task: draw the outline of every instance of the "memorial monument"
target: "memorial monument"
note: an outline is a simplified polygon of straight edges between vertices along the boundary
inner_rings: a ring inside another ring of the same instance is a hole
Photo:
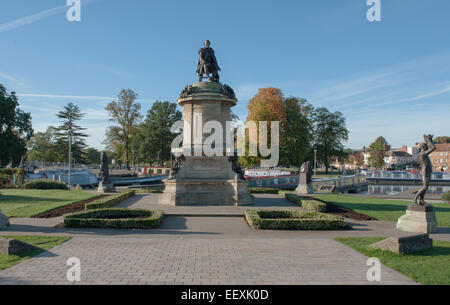
[[[433,141],[433,135],[424,135],[424,141],[418,145],[420,152],[418,160],[421,165],[422,188],[417,193],[413,201],[413,204],[409,205],[405,214],[398,219],[397,225],[397,229],[410,232],[425,233],[432,233],[437,231],[437,222],[434,210],[432,205],[428,205],[424,200],[424,197],[428,189],[431,178],[432,170],[433,168],[429,156],[436,148],[432,141]]]
[[[105,152],[102,152],[101,157],[101,163],[100,170],[98,175],[99,183],[98,188],[98,192],[103,193],[108,193],[115,192],[115,188],[109,176],[109,160]]]
[[[226,146],[227,132],[227,122],[231,122],[231,108],[238,103],[232,88],[219,82],[219,68],[214,51],[207,40],[199,51],[199,57],[196,71],[199,77],[199,82],[185,87],[178,100],[178,104],[183,107],[184,117],[183,142],[182,152],[177,153],[168,179],[163,181],[165,189],[159,200],[159,204],[174,205],[247,205],[252,204],[252,198],[248,189],[248,182],[244,179],[242,170],[238,164],[236,155]],[[220,140],[206,145],[205,141],[213,134],[212,130],[220,133]],[[215,153],[211,155],[204,152],[213,147]],[[204,127],[210,126],[211,121],[215,127],[213,129]],[[208,82],[202,82],[205,77]]]
[[[2,213],[0,209],[0,229],[6,229],[9,225],[9,220],[7,216],[3,214]]]
[[[303,163],[300,169],[299,180],[299,184],[295,191],[295,193],[300,195],[303,194],[313,194],[312,179],[313,172],[312,167],[310,161],[308,161]]]

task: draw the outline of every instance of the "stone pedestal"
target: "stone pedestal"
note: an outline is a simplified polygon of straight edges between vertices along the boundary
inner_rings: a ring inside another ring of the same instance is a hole
[[[98,192],[101,193],[112,193],[116,191],[114,185],[111,183],[104,183],[100,181],[98,187]]]
[[[15,255],[20,254],[24,252],[38,249],[37,247],[27,244],[18,240],[12,239],[10,239],[0,238],[0,254],[13,255]]]
[[[9,220],[7,216],[3,214],[2,213],[0,210],[0,229],[6,229],[9,225]]]
[[[405,237],[391,237],[387,239],[383,240],[371,245],[370,247],[383,250],[387,250],[395,253],[404,254],[414,253],[415,252],[430,249],[433,247],[433,242],[431,238],[429,238],[428,234],[422,234],[418,235],[414,235]]]
[[[231,121],[231,108],[238,103],[231,88],[218,82],[200,82],[191,86],[187,86],[178,100],[179,105],[183,107],[184,115],[183,144],[182,152],[184,159],[174,178],[170,180],[164,180],[165,188],[164,193],[160,195],[159,203],[167,205],[248,205],[252,203],[252,198],[248,189],[248,182],[241,178],[239,174],[233,170],[233,162],[230,158],[231,151],[227,147],[227,122]],[[215,138],[214,155],[207,151],[211,137]]]
[[[405,215],[401,216],[398,220],[397,225],[397,229],[403,231],[419,233],[425,233],[427,234],[437,232],[437,222],[433,206],[429,205],[422,206],[420,205],[411,204],[408,207]]]
[[[312,194],[314,193],[313,189],[312,184],[299,184],[295,191],[295,193],[299,195],[306,194]]]

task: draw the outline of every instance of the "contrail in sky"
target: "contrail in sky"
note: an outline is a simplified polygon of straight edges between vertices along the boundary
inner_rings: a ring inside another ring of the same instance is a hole
[[[20,27],[25,25],[30,24],[55,15],[68,10],[68,6],[66,5],[56,7],[38,13],[11,21],[0,25],[0,33],[3,32]],[[97,0],[82,0],[80,4],[84,5]]]

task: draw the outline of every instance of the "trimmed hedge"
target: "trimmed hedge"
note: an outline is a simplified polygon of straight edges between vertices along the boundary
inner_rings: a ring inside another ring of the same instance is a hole
[[[442,194],[442,200],[446,201],[446,202],[450,203],[450,192],[446,192]]]
[[[118,194],[99,199],[91,203],[87,204],[86,203],[85,209],[88,210],[104,209],[113,207],[119,203],[135,195],[136,191],[134,190],[127,190]]]
[[[283,198],[286,198],[286,194],[295,194],[295,190],[279,190],[278,193],[279,196]]]
[[[65,226],[73,228],[107,228],[130,229],[153,229],[159,226],[164,216],[164,212],[160,210],[120,209],[100,209],[96,210],[85,211],[66,215],[63,217]]]
[[[163,188],[138,188],[140,189],[135,189],[135,192],[138,193],[162,193],[164,192]]]
[[[255,194],[278,194],[278,189],[268,188],[260,188],[257,187],[253,188],[249,188],[249,192]]]
[[[322,213],[326,212],[327,205],[326,204],[316,200],[306,199],[303,197],[296,195],[298,194],[282,191],[279,192],[280,196],[281,196],[287,199],[287,200],[300,206],[304,209],[313,212],[320,212]]]
[[[9,185],[10,185],[11,181],[11,177],[9,175],[5,174],[0,174],[0,188],[5,187]]]
[[[295,194],[291,193],[286,193],[285,196],[286,199],[291,202],[298,205],[301,205],[301,197]]]
[[[325,203],[319,201],[313,200],[301,200],[301,207],[309,211],[314,212],[319,212],[323,213],[326,212],[327,206]]]
[[[30,189],[49,190],[68,190],[68,189],[67,185],[63,183],[58,181],[48,180],[43,179],[41,180],[36,180],[25,183],[21,188],[26,189]]]
[[[342,217],[315,212],[289,211],[278,211],[256,210],[247,210],[245,213],[245,217],[249,225],[255,229],[284,230],[339,230],[348,229],[349,227]]]

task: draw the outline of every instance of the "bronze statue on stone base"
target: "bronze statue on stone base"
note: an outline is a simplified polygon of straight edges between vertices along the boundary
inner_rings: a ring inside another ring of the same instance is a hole
[[[98,176],[99,182],[98,191],[101,193],[106,193],[115,192],[115,188],[109,176],[109,160],[105,152],[102,152],[101,157],[101,163],[100,170]]]
[[[218,72],[222,70],[219,68],[215,55],[214,50],[210,46],[210,41],[206,40],[204,43],[204,48],[199,49],[199,58],[198,62],[197,71],[196,71],[199,76],[199,80],[201,83],[204,77],[203,74],[207,78],[209,82],[218,82],[220,78]]]
[[[433,135],[424,135],[424,142],[417,144],[420,150],[420,154],[418,160],[421,165],[421,171],[422,181],[423,187],[417,193],[414,199],[414,204],[425,205],[424,197],[428,189],[431,180],[431,176],[433,169],[431,161],[429,156],[432,152],[436,150],[436,148],[432,141],[433,141]]]

